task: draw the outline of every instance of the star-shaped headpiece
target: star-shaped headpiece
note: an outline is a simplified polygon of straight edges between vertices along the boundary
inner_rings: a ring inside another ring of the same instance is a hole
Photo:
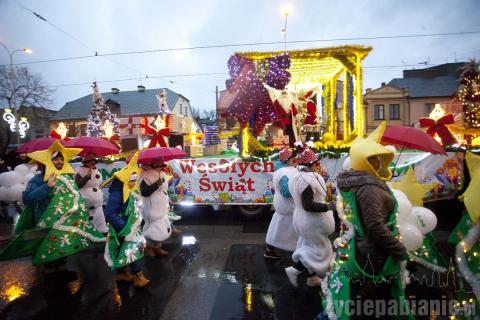
[[[123,199],[125,203],[130,195],[131,191],[138,188],[138,179],[133,188],[130,188],[129,182],[131,178],[134,174],[138,176],[141,170],[137,164],[139,154],[138,150],[133,156],[126,167],[114,173],[114,176],[118,179],[123,183]]]
[[[471,178],[470,182],[466,190],[460,197],[464,202],[466,208],[473,223],[477,223],[480,217],[480,198],[479,194],[480,186],[480,156],[475,155],[471,152],[467,152],[466,156],[466,160],[468,168]]]
[[[26,155],[31,158],[45,165],[45,171],[44,180],[47,181],[49,176],[53,173],[58,175],[63,174],[74,174],[75,172],[69,162],[73,158],[79,154],[83,149],[79,148],[65,148],[57,139],[47,150],[31,152]],[[62,154],[64,159],[64,164],[61,170],[56,169],[56,168],[52,162],[51,155],[55,153],[58,152]]]

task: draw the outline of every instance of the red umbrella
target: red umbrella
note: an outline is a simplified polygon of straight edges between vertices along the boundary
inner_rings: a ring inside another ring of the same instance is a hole
[[[86,154],[91,153],[98,157],[116,154],[120,153],[119,152],[119,147],[113,143],[105,139],[85,136],[81,136],[65,142],[62,144],[66,147],[77,148],[82,148],[83,150],[80,154],[82,157]]]
[[[385,129],[381,142],[384,144],[392,144],[400,146],[405,148],[419,150],[435,154],[447,155],[442,146],[433,138],[429,135],[421,130],[417,129],[413,127],[401,126],[392,126]]]
[[[17,153],[22,154],[24,154],[36,151],[40,151],[48,149],[57,139],[51,138],[38,138],[29,141],[23,144],[17,148]]]
[[[139,157],[137,162],[141,164],[146,164],[156,159],[162,160],[166,162],[171,160],[176,159],[182,158],[187,156],[187,153],[180,149],[175,147],[156,147],[152,148],[146,149],[140,151]]]

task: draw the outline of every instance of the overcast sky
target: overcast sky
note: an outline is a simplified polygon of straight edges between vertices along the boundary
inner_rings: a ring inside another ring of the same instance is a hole
[[[282,3],[290,1],[292,9],[288,19],[288,40],[306,40],[398,35],[444,33],[467,31],[480,31],[480,1],[400,0],[396,1],[378,0],[298,1],[248,0],[235,1],[205,0],[200,1],[110,0],[55,1],[51,0],[0,0],[0,38],[11,50],[26,47],[33,49],[33,55],[15,53],[15,63],[91,55],[96,51],[100,53],[124,52],[210,45],[281,41],[283,24]],[[283,44],[261,46],[162,52],[114,56],[110,58],[100,57],[28,65],[33,72],[40,73],[49,85],[53,86],[144,77],[149,76],[228,72],[226,62],[234,51],[249,51],[282,50]],[[421,63],[429,58],[431,64],[466,60],[470,57],[480,57],[480,33],[467,35],[398,39],[339,41],[293,44],[288,45],[288,49],[298,49],[353,44],[372,46],[373,50],[364,62],[364,88],[374,88],[402,74],[403,67],[367,68],[374,66],[398,66]],[[168,87],[190,99],[192,105],[204,109],[213,109],[215,105],[215,86],[224,89],[227,75],[216,75],[112,82],[99,84],[102,93],[114,87],[124,91],[133,90],[141,83],[148,88]],[[87,84],[58,87],[54,97],[53,109],[58,109],[67,102],[91,93],[91,87]],[[40,15],[56,26],[77,38],[80,42],[74,40],[52,26],[36,17],[21,5]],[[8,56],[0,47],[0,64],[8,64]]]

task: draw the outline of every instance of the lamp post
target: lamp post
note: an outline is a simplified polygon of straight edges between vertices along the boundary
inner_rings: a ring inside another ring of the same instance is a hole
[[[19,144],[20,142],[20,138],[18,120],[17,110],[15,97],[16,89],[14,75],[13,59],[13,55],[17,52],[21,52],[22,51],[30,55],[31,51],[29,48],[17,49],[10,51],[6,45],[2,42],[0,40],[0,45],[5,49],[9,56],[9,75],[11,83],[12,88],[12,92],[11,101],[15,118],[15,126],[14,124],[15,131],[16,143]]]
[[[282,32],[284,36],[284,50],[286,50],[287,32],[287,28],[288,16],[291,11],[291,7],[290,3],[286,3],[283,5],[282,12],[285,17],[284,27],[282,30]]]

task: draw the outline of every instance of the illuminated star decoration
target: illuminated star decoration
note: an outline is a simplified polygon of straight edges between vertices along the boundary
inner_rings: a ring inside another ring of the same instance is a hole
[[[423,206],[423,198],[427,192],[434,188],[434,184],[432,183],[426,184],[422,184],[418,183],[415,174],[414,170],[411,166],[404,175],[403,179],[399,182],[392,182],[392,188],[397,189],[405,193],[407,197],[412,204],[412,206]]]
[[[49,176],[53,173],[57,175],[66,174],[74,174],[75,172],[69,162],[73,158],[79,154],[83,149],[81,148],[65,148],[59,141],[55,141],[47,150],[33,152],[27,154],[27,156],[45,165],[45,170],[44,181],[47,181]],[[60,152],[63,156],[64,160],[64,164],[62,169],[58,170],[52,162],[51,157],[54,152]]]
[[[463,201],[473,223],[477,223],[480,217],[480,199],[479,195],[480,185],[480,156],[475,155],[471,152],[467,152],[466,156],[466,160],[469,171],[470,172],[471,180],[466,190],[460,197]]]
[[[139,154],[138,150],[133,156],[126,167],[121,170],[114,173],[114,177],[118,178],[123,184],[123,199],[125,203],[130,195],[131,191],[138,188],[138,179],[132,189],[129,185],[130,177],[134,174],[139,174],[140,170],[137,164]]]

